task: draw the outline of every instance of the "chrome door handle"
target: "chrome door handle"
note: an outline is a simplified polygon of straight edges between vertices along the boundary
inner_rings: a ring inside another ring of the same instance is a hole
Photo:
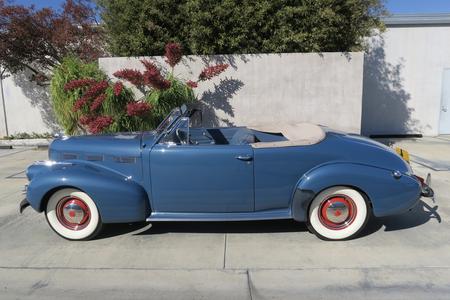
[[[244,161],[252,161],[253,159],[253,157],[248,155],[239,155],[235,157],[236,159]]]
[[[446,106],[442,106],[441,109],[443,112],[447,112],[447,107]]]

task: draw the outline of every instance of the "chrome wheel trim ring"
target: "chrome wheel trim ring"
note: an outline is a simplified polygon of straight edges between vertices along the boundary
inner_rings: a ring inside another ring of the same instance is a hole
[[[356,205],[353,200],[349,197],[345,195],[332,195],[322,202],[320,206],[318,211],[319,219],[320,223],[327,228],[333,230],[341,230],[351,225],[355,219],[357,214],[357,210]]]
[[[89,223],[91,218],[91,213],[88,205],[81,199],[77,197],[72,196],[68,196],[61,199],[58,203],[56,209],[56,214],[57,218],[61,225],[68,229],[72,230],[77,231],[84,229]]]

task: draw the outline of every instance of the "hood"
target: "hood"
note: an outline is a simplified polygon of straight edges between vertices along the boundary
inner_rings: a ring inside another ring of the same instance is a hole
[[[142,160],[141,153],[143,147],[152,146],[155,140],[155,132],[145,132],[143,133],[123,133],[103,135],[93,135],[66,137],[54,140],[49,148],[49,157],[51,161],[64,162],[86,161],[92,166],[96,166],[115,170],[126,177],[130,176],[137,181],[142,180]]]
[[[122,134],[96,135],[91,135],[67,137],[60,138],[53,141],[49,148],[49,158],[54,161],[71,160],[82,160],[97,161],[101,160],[100,157],[111,156],[124,156],[133,157],[140,156],[141,141],[142,135],[141,133],[134,134],[130,133]]]
[[[64,137],[54,140],[49,147],[49,156],[50,160],[58,161],[73,160],[82,160],[95,161],[108,160],[115,160],[119,157],[140,157],[142,148],[153,146],[156,139],[155,131],[150,132],[134,133],[122,133],[102,135],[91,135]]]

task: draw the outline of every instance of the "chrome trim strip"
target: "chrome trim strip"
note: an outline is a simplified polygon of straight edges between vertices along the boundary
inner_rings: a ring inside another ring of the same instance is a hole
[[[35,165],[42,165],[46,166],[61,165],[73,165],[73,163],[71,162],[64,162],[58,161],[47,160],[43,161],[36,161],[32,164]]]
[[[114,162],[119,163],[135,164],[137,160],[137,158],[132,156],[127,157],[115,156],[114,155],[113,160]]]
[[[257,212],[225,213],[175,213],[153,212],[151,214],[146,220],[147,222],[156,221],[242,221],[263,220],[286,219],[292,219],[291,209],[280,209],[274,210]]]

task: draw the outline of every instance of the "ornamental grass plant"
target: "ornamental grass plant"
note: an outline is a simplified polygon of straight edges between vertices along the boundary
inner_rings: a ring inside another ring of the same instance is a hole
[[[96,64],[83,62],[77,58],[69,57],[57,68],[52,79],[51,86],[52,101],[59,123],[69,135],[84,133],[96,134],[101,133],[150,130],[155,128],[159,123],[172,109],[185,103],[191,103],[196,101],[194,90],[200,82],[209,80],[223,72],[228,68],[228,64],[219,64],[205,67],[201,72],[196,80],[184,81],[174,75],[175,68],[182,59],[182,46],[176,43],[168,43],[165,48],[165,58],[168,68],[159,68],[154,61],[144,59],[140,60],[145,70],[125,69],[120,69],[113,74],[117,81],[113,82]],[[123,80],[128,82],[142,92],[144,96],[137,100],[131,89],[125,87]]]

